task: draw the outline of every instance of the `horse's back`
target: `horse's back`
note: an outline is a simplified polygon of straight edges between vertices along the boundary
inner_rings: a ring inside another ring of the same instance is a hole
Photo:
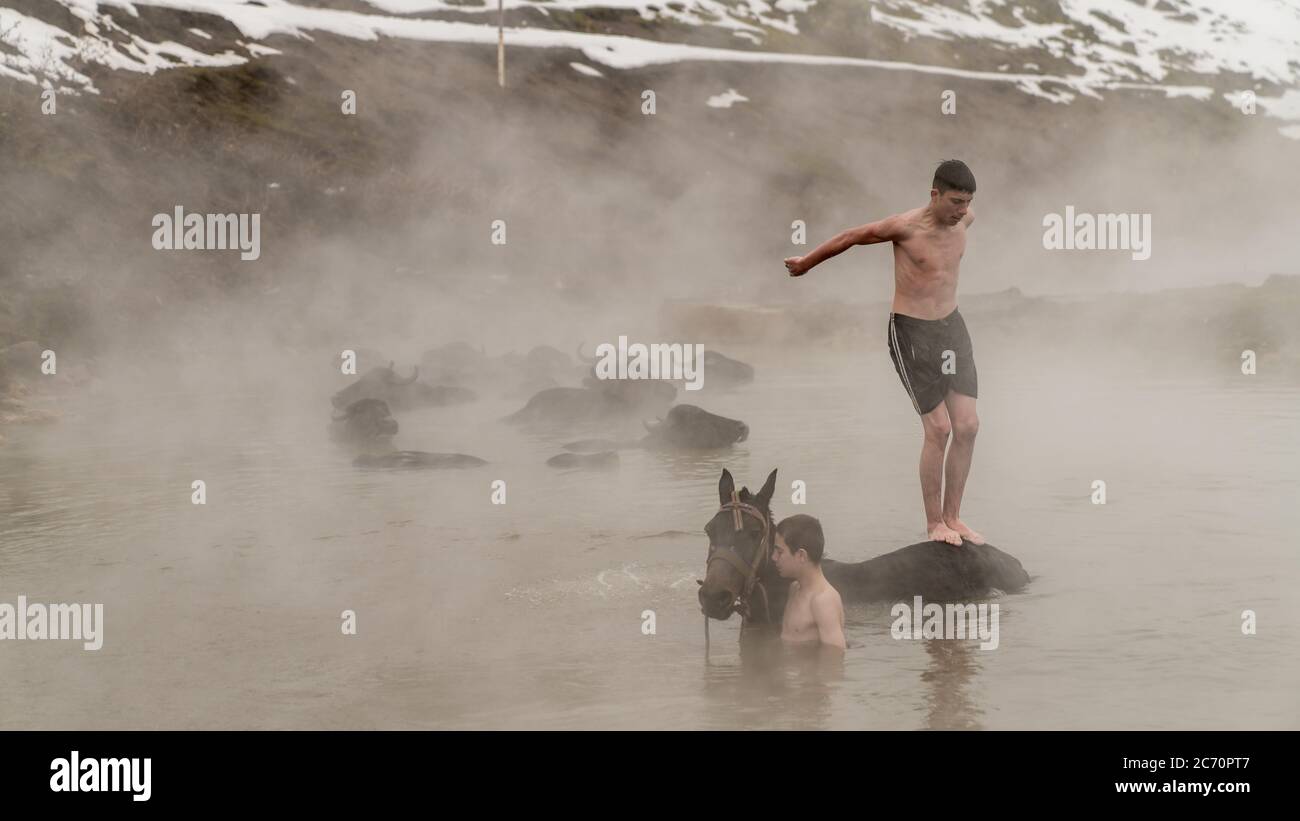
[[[826,559],[822,564],[827,580],[846,598],[859,601],[893,600],[918,596],[931,601],[953,601],[987,596],[994,589],[1009,592],[1020,591],[1030,580],[1018,559],[989,544],[977,545],[966,541],[961,548],[945,543],[926,540],[862,562],[848,563]]]

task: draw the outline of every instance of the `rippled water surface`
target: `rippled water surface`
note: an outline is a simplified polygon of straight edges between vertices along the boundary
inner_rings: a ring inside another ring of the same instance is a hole
[[[886,604],[850,604],[845,658],[778,648],[739,656],[736,622],[714,623],[708,659],[695,592],[707,544],[701,529],[715,510],[722,467],[753,488],[778,467],[777,518],[804,511],[823,519],[831,557],[864,559],[922,539],[917,469],[921,429],[883,351],[854,357],[818,354],[764,365],[754,385],[698,402],[751,425],[751,439],[729,453],[692,456],[625,451],[615,472],[559,472],[543,465],[573,435],[535,436],[494,421],[522,403],[496,396],[465,406],[400,414],[399,448],[472,453],[492,464],[469,472],[360,471],[324,437],[329,401],[292,392],[71,397],[57,425],[9,430],[0,457],[0,601],[103,602],[105,646],[89,653],[76,642],[0,641],[0,726],[8,728],[927,728],[1300,728],[1300,541],[1300,390],[1242,378],[1212,382],[1059,378],[992,355],[980,363],[982,423],[963,518],[1022,561],[1034,580],[1025,592],[1000,596],[1000,645],[985,652],[974,642],[893,640]],[[807,482],[808,505],[790,504],[790,481]],[[358,635],[341,635],[340,612],[356,611]],[[1256,611],[1258,635],[1242,636],[1241,613]],[[490,483],[505,480],[507,504],[491,505]],[[195,478],[207,484],[207,505],[189,503]],[[1107,482],[1107,504],[1089,501],[1097,479]],[[656,635],[641,633],[644,610],[655,611]]]

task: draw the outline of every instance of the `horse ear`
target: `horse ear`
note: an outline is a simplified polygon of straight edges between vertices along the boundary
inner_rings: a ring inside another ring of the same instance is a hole
[[[765,483],[762,487],[757,498],[761,502],[763,507],[766,507],[774,494],[777,469],[774,469],[769,475]]]
[[[734,483],[734,479],[728,470],[724,468],[721,477],[719,485],[719,490],[720,504],[724,504],[730,501],[733,492],[735,488]]]

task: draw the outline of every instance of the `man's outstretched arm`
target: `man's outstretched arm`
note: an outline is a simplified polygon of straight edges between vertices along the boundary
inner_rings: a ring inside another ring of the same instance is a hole
[[[893,216],[885,219],[842,231],[816,248],[807,255],[800,257],[791,257],[784,260],[787,269],[791,276],[800,276],[821,262],[839,254],[855,245],[863,245],[895,240],[903,238],[904,224],[900,216]]]

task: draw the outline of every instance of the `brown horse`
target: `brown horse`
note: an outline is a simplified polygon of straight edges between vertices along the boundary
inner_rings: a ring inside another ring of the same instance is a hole
[[[758,494],[751,494],[746,486],[736,491],[732,475],[724,468],[719,485],[719,509],[704,528],[710,540],[705,579],[699,582],[698,598],[705,617],[726,620],[735,612],[742,613],[742,628],[781,625],[791,582],[780,577],[771,558],[776,528],[769,509],[777,472],[773,470]],[[977,545],[965,540],[960,548],[943,542],[925,541],[862,562],[850,563],[823,559],[822,571],[846,602],[907,600],[919,595],[926,601],[941,602],[963,601],[987,597],[994,589],[1010,593],[1021,590],[1031,579],[1018,560],[989,544]]]

